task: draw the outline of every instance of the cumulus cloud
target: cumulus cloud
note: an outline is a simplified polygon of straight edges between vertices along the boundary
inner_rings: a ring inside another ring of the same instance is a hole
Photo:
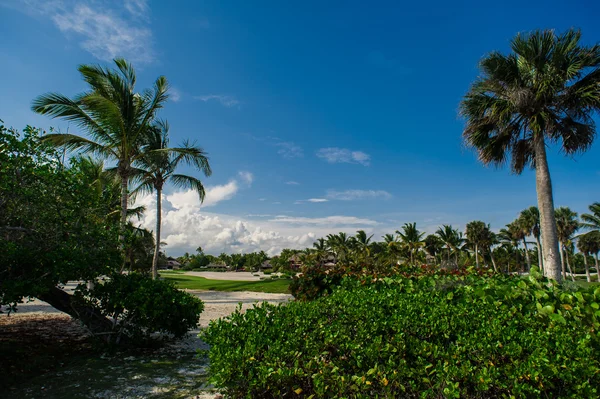
[[[365,153],[361,151],[355,151],[344,148],[330,147],[328,148],[321,148],[316,152],[316,156],[323,159],[329,163],[348,163],[361,164],[367,167],[370,163],[370,155]]]
[[[218,94],[210,94],[208,95],[194,96],[193,98],[204,102],[215,101],[219,102],[222,105],[229,108],[240,105],[240,101],[235,97],[230,95]]]
[[[263,250],[270,255],[278,254],[283,248],[294,248],[299,249],[310,247],[316,238],[341,231],[352,233],[359,227],[369,231],[378,223],[373,220],[348,216],[333,216],[314,218],[279,215],[266,219],[269,215],[248,215],[258,219],[250,221],[239,217],[203,211],[195,194],[184,191],[165,196],[163,200],[162,233],[161,240],[167,244],[164,249],[171,255],[176,256],[185,252],[193,252],[199,245],[211,254],[258,251]],[[152,194],[138,199],[137,204],[146,206],[147,211],[141,222],[141,226],[153,231],[156,221],[156,199]]]
[[[344,191],[328,190],[327,195],[327,199],[349,201],[353,200],[372,199],[380,198],[383,199],[389,199],[393,196],[389,192],[382,190],[346,190]]]
[[[50,19],[58,29],[70,38],[78,40],[81,47],[100,60],[109,61],[117,57],[124,57],[133,62],[148,63],[154,61],[155,55],[152,44],[152,33],[148,25],[150,20],[149,16],[150,10],[145,0],[129,0],[122,2],[111,0],[22,0],[3,4],[33,16],[41,17]]]

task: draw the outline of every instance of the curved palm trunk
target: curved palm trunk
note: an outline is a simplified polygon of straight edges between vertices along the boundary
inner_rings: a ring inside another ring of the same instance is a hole
[[[584,253],[584,263],[586,275],[587,281],[588,283],[591,282],[591,277],[589,269],[588,261],[587,258],[588,254],[586,253]]]
[[[542,250],[540,238],[539,236],[535,236],[536,240],[538,252],[538,266],[543,276],[544,274],[545,276],[544,264],[543,266]]]
[[[490,256],[493,267],[495,272],[498,272],[498,269],[495,260],[493,256],[493,250],[490,246]]]
[[[595,264],[597,275],[597,279],[599,283],[600,281],[600,271],[599,266],[598,253],[596,253],[595,256]]]
[[[557,281],[561,281],[561,270],[559,262],[559,249],[554,207],[552,187],[546,154],[545,144],[543,135],[537,133],[534,141],[535,153],[536,188],[540,218],[541,235],[544,243],[543,250],[543,261],[545,270],[548,277]]]
[[[527,267],[528,268],[527,271],[530,271],[531,269],[531,262],[529,253],[526,240],[527,239],[523,238],[524,248],[525,248],[525,252]]]
[[[160,250],[161,223],[162,217],[162,189],[158,188],[157,190],[157,202],[156,213],[157,211],[156,220],[156,239],[155,248],[152,265],[152,278],[156,279],[158,275],[157,268]]]
[[[562,245],[562,243],[559,247],[560,255],[561,268],[562,274],[562,278],[565,279],[566,279],[566,267],[564,259],[564,249]]]
[[[475,250],[476,264],[476,268],[479,268],[480,264],[479,266],[479,261],[478,246],[479,245],[475,244]]]
[[[570,266],[568,252],[565,252],[565,258],[567,267],[570,275],[573,282],[575,281],[575,278]]]

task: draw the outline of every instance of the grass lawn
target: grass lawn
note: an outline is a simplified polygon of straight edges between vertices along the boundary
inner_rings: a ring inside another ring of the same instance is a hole
[[[166,273],[160,273],[162,277],[175,283],[178,288],[185,289],[199,290],[222,291],[246,291],[270,293],[289,293],[289,285],[292,280],[286,279],[267,280],[255,281],[240,281],[218,280],[210,280],[202,277],[183,275],[179,273],[174,273],[168,272]]]

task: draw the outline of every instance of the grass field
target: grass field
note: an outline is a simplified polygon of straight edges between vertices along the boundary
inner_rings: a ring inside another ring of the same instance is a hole
[[[289,289],[290,279],[265,280],[257,281],[240,281],[218,280],[210,280],[203,277],[184,275],[180,273],[164,272],[160,276],[175,283],[178,288],[196,290],[225,291],[245,291],[271,293],[289,293]]]

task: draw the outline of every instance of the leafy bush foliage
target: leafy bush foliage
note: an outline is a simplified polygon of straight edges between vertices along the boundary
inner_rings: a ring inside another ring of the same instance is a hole
[[[136,273],[126,274],[115,274],[106,282],[102,284],[96,284],[92,290],[83,289],[79,290],[77,295],[79,300],[99,308],[104,316],[115,320],[112,342],[118,343],[123,335],[134,340],[144,340],[154,333],[164,333],[179,337],[198,325],[199,316],[204,308],[203,302],[194,296],[179,290],[170,282],[162,280],[153,280],[147,276]]]
[[[587,398],[600,396],[600,354],[599,319],[600,289],[571,291],[549,285],[534,272],[529,279],[496,275],[484,277],[474,274],[424,274],[412,277],[364,279],[344,278],[339,289],[334,289],[331,294],[309,302],[295,302],[282,306],[263,304],[243,314],[238,311],[227,319],[212,322],[203,338],[210,344],[210,368],[216,385],[235,398],[316,397],[381,398],[403,397],[440,398],[562,397]]]
[[[312,300],[330,294],[345,281],[356,280],[364,284],[381,278],[397,276],[409,277],[430,276],[434,275],[441,276],[462,276],[470,274],[476,274],[482,276],[491,275],[493,271],[483,268],[478,269],[470,268],[448,269],[440,269],[434,266],[428,265],[414,266],[406,265],[400,266],[396,265],[388,268],[375,270],[369,267],[362,265],[351,267],[343,265],[339,265],[330,270],[325,269],[322,267],[308,267],[304,269],[302,274],[298,276],[293,276],[293,280],[290,286],[290,291],[297,300]]]
[[[122,264],[118,246],[118,223],[108,219],[104,216],[113,211],[108,204],[105,191],[90,188],[90,182],[81,163],[74,158],[68,166],[61,162],[62,153],[39,144],[41,130],[28,126],[21,132],[6,128],[0,120],[0,305],[9,304],[13,308],[23,297],[38,296],[60,283],[64,283],[70,280],[88,280],[109,272],[113,266]]]

